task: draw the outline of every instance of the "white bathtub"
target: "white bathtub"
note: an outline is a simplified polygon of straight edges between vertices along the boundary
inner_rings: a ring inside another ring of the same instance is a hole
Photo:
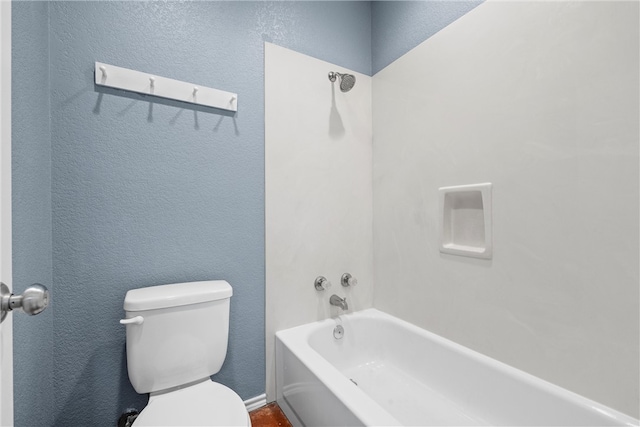
[[[638,425],[638,420],[478,353],[375,309],[363,311],[278,332],[276,336],[276,386],[278,403],[294,425],[319,426],[430,425],[591,426],[620,425]],[[344,328],[343,339],[334,339],[333,330],[339,322]]]

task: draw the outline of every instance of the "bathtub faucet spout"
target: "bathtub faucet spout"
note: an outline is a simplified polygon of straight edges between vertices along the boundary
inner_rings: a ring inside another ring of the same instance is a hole
[[[346,299],[347,298],[342,298],[334,294],[330,298],[330,303],[331,305],[340,307],[343,310],[348,310],[348,305]]]

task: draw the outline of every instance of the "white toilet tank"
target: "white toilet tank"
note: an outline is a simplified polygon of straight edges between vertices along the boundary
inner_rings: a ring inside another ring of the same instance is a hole
[[[230,299],[232,295],[232,289],[229,282],[218,280],[155,286],[127,291],[124,303],[127,318],[120,323],[126,323],[126,342],[128,371],[130,382],[139,394],[155,392],[182,385],[206,378],[218,372],[221,368],[226,356],[228,340]]]

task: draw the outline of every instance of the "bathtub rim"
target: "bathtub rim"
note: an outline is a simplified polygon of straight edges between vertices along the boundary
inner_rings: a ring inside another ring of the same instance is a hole
[[[276,353],[279,343],[293,353],[296,357],[307,369],[313,375],[340,400],[347,409],[366,426],[403,426],[400,422],[376,402],[366,393],[356,386],[333,365],[308,344],[307,340],[310,334],[328,325],[335,324],[336,318],[334,317],[276,332]],[[283,398],[286,404],[300,422],[296,413],[290,406],[283,394],[282,386],[280,382],[280,375],[276,372],[276,393],[277,399]],[[304,345],[296,346],[294,341],[302,338]],[[293,349],[291,340],[293,340]]]
[[[323,328],[331,328],[336,325],[337,318],[353,319],[358,318],[380,319],[394,324],[446,348],[460,353],[476,362],[484,364],[502,374],[510,376],[561,400],[567,401],[587,411],[596,412],[605,417],[610,419],[613,425],[640,426],[640,420],[538,377],[464,346],[406,321],[374,308],[363,310],[321,320],[276,332],[276,344],[279,340],[287,349],[296,355],[301,362],[313,375],[339,398],[347,408],[353,412],[366,425],[403,425],[363,391],[352,384],[337,368],[310,346],[309,339],[311,334]],[[376,407],[378,411],[363,410],[357,403]],[[355,396],[345,396],[345,392],[355,392]],[[275,388],[279,391],[278,380]],[[312,365],[322,369],[313,369]],[[278,397],[282,394],[277,390]]]

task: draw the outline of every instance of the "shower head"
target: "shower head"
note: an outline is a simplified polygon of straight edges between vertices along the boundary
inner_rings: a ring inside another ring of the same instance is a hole
[[[333,72],[329,72],[328,77],[331,82],[336,82],[336,77],[340,77],[340,90],[343,92],[348,92],[354,87],[356,80],[355,76],[350,74],[343,74],[331,71]]]

